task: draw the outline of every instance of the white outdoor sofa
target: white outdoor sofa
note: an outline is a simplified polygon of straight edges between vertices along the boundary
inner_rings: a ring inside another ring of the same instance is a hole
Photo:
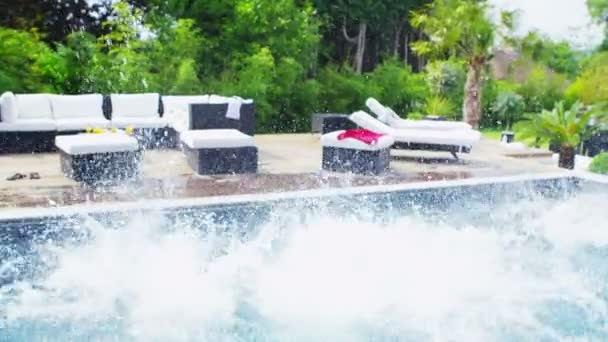
[[[431,151],[441,151],[450,152],[458,160],[458,153],[469,153],[474,144],[478,142],[481,138],[480,132],[472,129],[437,130],[429,129],[400,129],[391,127],[362,111],[358,111],[350,115],[349,119],[362,128],[378,133],[385,134],[394,138],[395,142],[392,146],[393,149],[426,150]]]
[[[89,128],[113,128],[122,129],[132,127],[142,146],[146,148],[175,148],[179,146],[178,132],[195,129],[236,129],[253,136],[255,127],[255,109],[252,101],[211,95],[185,96],[161,96],[156,93],[132,94],[113,94],[105,96],[100,94],[68,95],[40,94],[16,94],[6,92],[0,96],[0,153],[26,153],[55,151],[55,136],[82,132]]]
[[[415,120],[403,119],[390,108],[381,104],[380,102],[373,98],[368,98],[365,105],[377,116],[379,120],[393,128],[402,129],[420,129],[443,130],[469,130],[473,128],[470,125],[464,122],[452,121],[420,120]]]

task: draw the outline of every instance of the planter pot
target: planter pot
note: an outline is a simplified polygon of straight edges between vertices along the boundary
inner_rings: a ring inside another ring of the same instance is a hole
[[[575,148],[571,146],[561,146],[559,154],[559,159],[558,166],[561,168],[570,169],[570,170],[574,169],[575,163]]]
[[[504,131],[501,133],[501,137],[500,141],[503,143],[512,143],[514,140],[515,133],[511,131]]]

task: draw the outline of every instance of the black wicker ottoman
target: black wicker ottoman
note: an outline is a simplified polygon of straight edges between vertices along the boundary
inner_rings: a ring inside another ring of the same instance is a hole
[[[192,130],[181,132],[180,137],[184,152],[187,158],[188,163],[195,172],[200,175],[229,174],[256,173],[258,165],[258,151],[251,136],[245,134],[235,129],[212,129],[208,130]]]
[[[65,176],[79,182],[94,184],[129,180],[139,176],[142,154],[138,143],[136,139],[123,133],[107,133],[103,134],[83,134],[60,136],[56,138],[55,144],[60,153],[61,167]]]
[[[348,172],[357,174],[372,175],[378,175],[389,169],[390,159],[390,149],[394,142],[393,138],[389,136],[381,136],[375,145],[369,145],[361,141],[350,138],[339,140],[338,136],[345,131],[336,131],[325,134],[321,137],[321,141],[323,150],[322,163],[323,170],[338,172]]]

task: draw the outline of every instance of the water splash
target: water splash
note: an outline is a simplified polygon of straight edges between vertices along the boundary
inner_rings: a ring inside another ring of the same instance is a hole
[[[38,279],[18,282],[0,289],[0,340],[69,340],[176,341],[595,341],[608,339],[606,285],[608,235],[600,224],[608,221],[605,195],[582,195],[560,203],[548,201],[524,201],[492,210],[492,216],[474,220],[436,221],[416,214],[392,219],[385,224],[336,215],[303,216],[297,207],[280,213],[248,241],[220,229],[203,233],[182,221],[179,228],[167,229],[162,217],[135,217],[122,229],[110,229],[88,222],[91,237],[78,245],[41,244],[37,249],[49,271]]]

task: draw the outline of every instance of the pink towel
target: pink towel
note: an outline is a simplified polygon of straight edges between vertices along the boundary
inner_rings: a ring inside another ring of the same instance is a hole
[[[338,140],[341,140],[349,138],[355,139],[360,141],[369,145],[375,145],[378,141],[384,134],[380,134],[364,129],[354,129],[348,130],[338,135]]]

